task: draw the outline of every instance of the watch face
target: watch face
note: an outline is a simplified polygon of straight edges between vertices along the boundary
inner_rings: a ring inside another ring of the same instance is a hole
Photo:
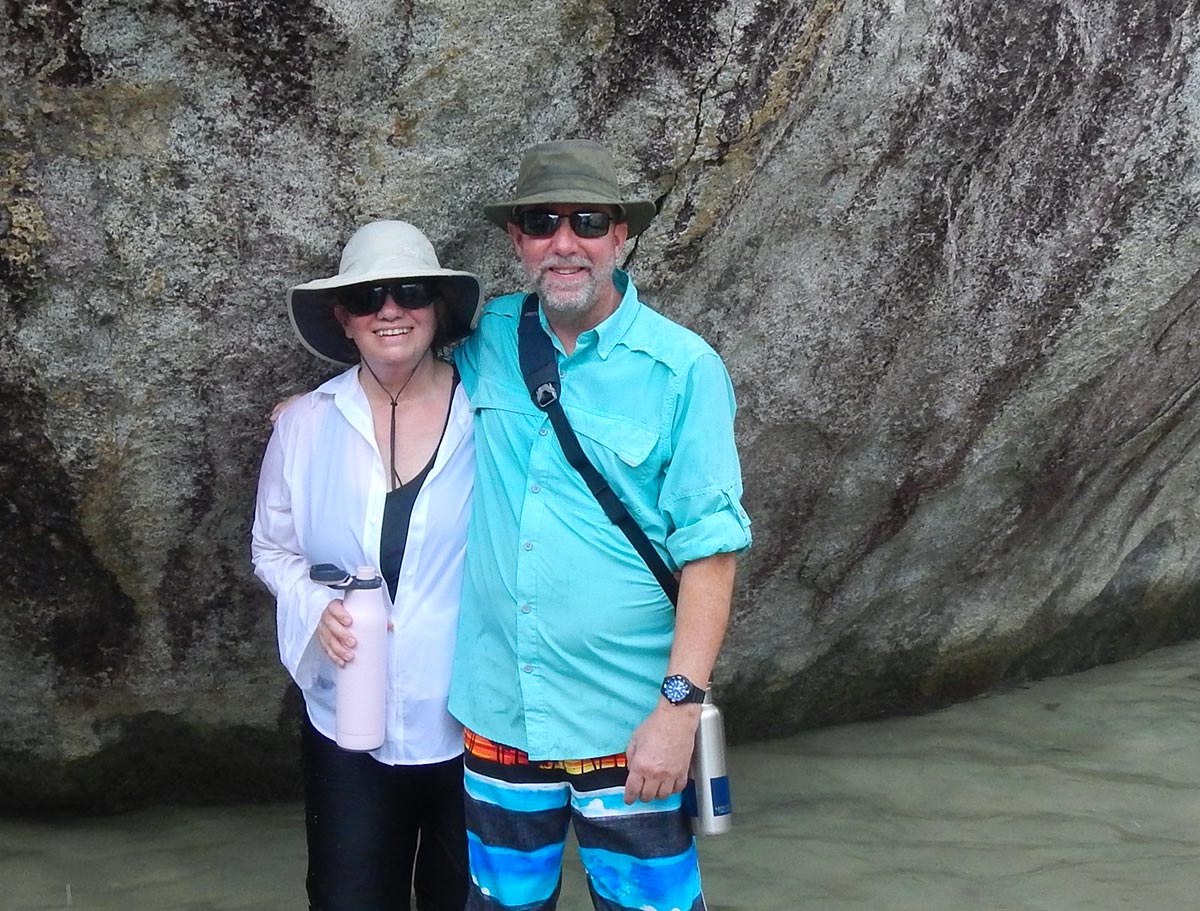
[[[691,685],[684,677],[676,675],[665,678],[662,688],[662,692],[669,702],[678,704],[687,698],[691,690]]]

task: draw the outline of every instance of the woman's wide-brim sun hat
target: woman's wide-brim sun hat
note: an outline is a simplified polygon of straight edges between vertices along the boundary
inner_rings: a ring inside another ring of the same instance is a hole
[[[334,312],[337,289],[398,279],[428,280],[436,285],[447,306],[439,315],[451,324],[440,328],[449,343],[467,336],[477,322],[481,301],[481,287],[478,277],[472,273],[442,268],[432,244],[418,228],[404,221],[386,220],[369,223],[358,229],[345,244],[337,274],[293,287],[288,293],[288,310],[294,330],[304,346],[315,355],[334,364],[349,366],[359,362],[359,351],[346,335]]]
[[[621,207],[630,237],[639,234],[650,224],[657,211],[654,201],[646,199],[622,200],[612,155],[607,148],[591,140],[563,140],[534,145],[523,156],[512,198],[486,204],[483,211],[490,222],[503,228],[511,221],[517,207],[556,204],[597,204]]]

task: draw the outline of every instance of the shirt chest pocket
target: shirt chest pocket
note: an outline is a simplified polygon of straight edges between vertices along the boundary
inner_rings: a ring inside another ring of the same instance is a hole
[[[624,418],[608,416],[568,405],[563,407],[573,430],[588,454],[596,456],[593,460],[603,474],[606,467],[639,477],[656,474],[661,468],[660,460],[653,458],[659,443],[659,435]],[[494,382],[482,376],[471,398],[473,408],[481,412],[495,412],[498,420],[505,424],[521,414],[535,426],[549,426],[548,417],[533,404],[526,388]]]
[[[658,434],[623,419],[598,414],[566,406],[565,411],[569,421],[578,437],[593,442],[603,456],[615,457],[627,469],[634,469],[637,475],[657,473],[660,459],[653,458],[659,441]]]

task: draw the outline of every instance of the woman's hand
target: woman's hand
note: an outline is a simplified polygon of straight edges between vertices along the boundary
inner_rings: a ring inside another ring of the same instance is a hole
[[[330,601],[322,613],[316,632],[318,640],[323,650],[339,668],[345,667],[347,663],[353,659],[353,651],[356,641],[351,631],[352,617],[346,609],[341,599],[335,599]]]

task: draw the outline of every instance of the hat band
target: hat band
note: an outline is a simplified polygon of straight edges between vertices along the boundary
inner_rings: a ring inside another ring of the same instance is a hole
[[[518,187],[514,194],[516,199],[534,198],[543,199],[549,195],[559,195],[562,202],[611,200],[612,204],[621,204],[620,193],[608,183],[584,179],[569,179],[562,181],[541,181],[525,187]],[[583,194],[588,197],[596,197],[576,200],[572,194]]]

